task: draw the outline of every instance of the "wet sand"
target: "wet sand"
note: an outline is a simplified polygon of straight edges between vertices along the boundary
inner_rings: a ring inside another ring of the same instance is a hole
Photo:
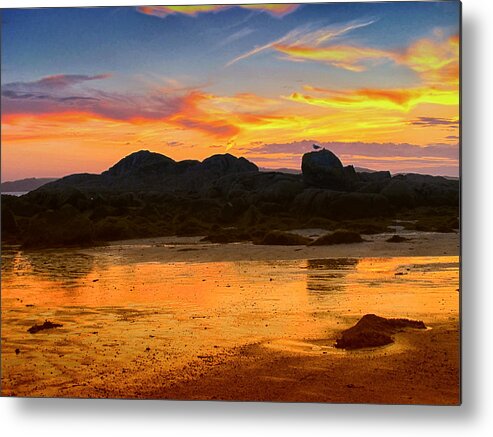
[[[106,247],[116,256],[124,250],[126,256],[137,257],[143,261],[153,261],[158,259],[162,262],[211,262],[253,260],[285,260],[319,258],[331,257],[335,258],[352,257],[378,257],[458,255],[460,240],[458,233],[443,233],[402,231],[398,234],[410,239],[401,243],[387,243],[386,240],[395,234],[389,233],[363,236],[366,242],[355,244],[341,244],[329,246],[273,246],[255,245],[251,243],[215,244],[202,243],[200,237],[168,237],[120,241],[112,243]],[[326,232],[319,229],[297,230],[292,231],[308,237],[317,238]],[[89,249],[89,253],[99,249]]]
[[[15,248],[2,248],[2,395],[10,396],[260,400],[279,401],[455,404],[459,403],[458,234],[415,233],[410,242],[395,244],[384,242],[388,235],[367,236],[369,243],[323,247],[280,247],[243,244],[218,245],[201,243],[195,238],[167,238],[118,242],[98,248],[23,252]],[[385,317],[404,317],[422,320],[432,328],[425,331],[411,330],[396,335],[394,345],[370,350],[346,352],[332,347],[339,332],[353,325],[362,315],[372,312]],[[47,319],[64,326],[30,335],[26,329]]]
[[[432,324],[430,330],[423,332],[412,330],[397,335],[396,343],[387,347],[357,351],[335,353],[332,349],[333,341],[326,339],[278,344],[258,344],[245,347],[223,364],[209,365],[207,371],[197,369],[190,380],[181,383],[154,387],[141,393],[141,397],[176,399],[304,402],[453,405],[460,404],[459,383],[459,345],[458,320],[444,324]]]

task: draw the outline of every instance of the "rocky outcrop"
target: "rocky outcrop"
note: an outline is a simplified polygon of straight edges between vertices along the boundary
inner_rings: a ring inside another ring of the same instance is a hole
[[[321,227],[331,231],[342,229],[363,233],[385,232],[390,218],[416,207],[421,208],[415,216],[407,214],[407,226],[419,231],[454,232],[458,225],[459,181],[437,177],[417,175],[400,175],[392,177],[389,172],[357,173],[352,166],[344,166],[333,152],[324,149],[303,155],[301,175],[278,172],[260,172],[256,165],[244,158],[238,158],[230,154],[214,155],[201,162],[196,160],[177,161],[157,153],[142,151],[129,155],[101,174],[81,174],[71,175],[50,183],[21,197],[2,196],[2,240],[17,242],[36,247],[90,244],[95,241],[170,235],[207,235],[220,240],[242,239],[248,236],[257,241],[272,231],[283,231],[305,227]],[[266,239],[274,242],[290,240],[275,234]],[[224,237],[222,229],[237,229]]]
[[[251,172],[258,173],[258,167],[244,158],[237,158],[230,154],[216,155],[210,157],[201,162],[194,160],[175,161],[168,157],[158,153],[143,150],[134,153],[124,158],[106,171],[99,175],[91,174],[79,174],[66,177],[44,186],[42,188],[50,192],[75,188],[85,193],[92,194],[96,193],[153,191],[158,192],[188,192],[193,191],[203,193],[211,187],[221,177]],[[38,195],[41,191],[37,190],[30,194]]]
[[[122,159],[117,163],[106,171],[101,174],[112,177],[129,176],[135,173],[141,174],[144,176],[150,173],[157,173],[162,174],[166,172],[166,170],[175,166],[176,162],[172,159],[161,154],[148,151],[149,150],[141,150],[143,151],[136,152]]]

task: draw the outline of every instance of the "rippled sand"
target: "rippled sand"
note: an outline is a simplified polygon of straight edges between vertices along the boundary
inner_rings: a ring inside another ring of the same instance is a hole
[[[212,370],[226,375],[234,364],[237,376],[253,362],[284,356],[346,360],[351,354],[331,347],[338,333],[369,312],[388,317],[404,317],[422,320],[438,330],[451,325],[457,332],[459,301],[458,285],[459,261],[454,238],[439,236],[443,241],[436,256],[390,256],[397,247],[376,239],[364,245],[388,245],[389,255],[380,257],[359,256],[354,245],[344,245],[337,248],[260,247],[247,244],[217,245],[198,243],[196,239],[147,240],[82,250],[22,251],[12,246],[2,249],[2,395],[26,396],[91,397],[230,398],[223,395],[184,389],[184,385],[204,381],[204,391],[214,391],[206,382]],[[412,339],[372,352],[373,356],[398,355],[411,347]],[[30,334],[26,329],[45,320],[62,323],[63,327]],[[246,394],[248,399],[287,400],[286,396],[271,398]],[[289,385],[270,363],[270,379],[279,378]],[[399,247],[403,252],[422,243]],[[298,400],[314,400],[300,394]]]

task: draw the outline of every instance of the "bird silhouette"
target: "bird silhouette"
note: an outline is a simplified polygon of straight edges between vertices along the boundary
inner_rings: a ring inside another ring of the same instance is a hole
[[[321,148],[321,146],[314,144],[312,146],[314,150],[317,150]]]

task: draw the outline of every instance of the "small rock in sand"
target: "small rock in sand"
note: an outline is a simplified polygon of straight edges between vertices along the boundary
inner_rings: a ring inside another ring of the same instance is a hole
[[[34,334],[40,331],[55,328],[64,326],[62,324],[54,323],[47,320],[45,320],[45,322],[41,325],[34,325],[30,328],[28,330],[29,333]]]
[[[411,239],[407,238],[397,235],[393,235],[393,236],[387,239],[386,242],[397,243],[405,242],[406,241],[411,241],[409,240]]]
[[[341,336],[335,343],[335,348],[348,349],[356,349],[368,347],[374,347],[381,346],[393,343],[394,341],[391,335],[401,331],[405,328],[425,329],[426,327],[422,321],[417,321],[406,319],[388,319],[371,314],[367,314],[360,319],[354,326],[342,332]]]

